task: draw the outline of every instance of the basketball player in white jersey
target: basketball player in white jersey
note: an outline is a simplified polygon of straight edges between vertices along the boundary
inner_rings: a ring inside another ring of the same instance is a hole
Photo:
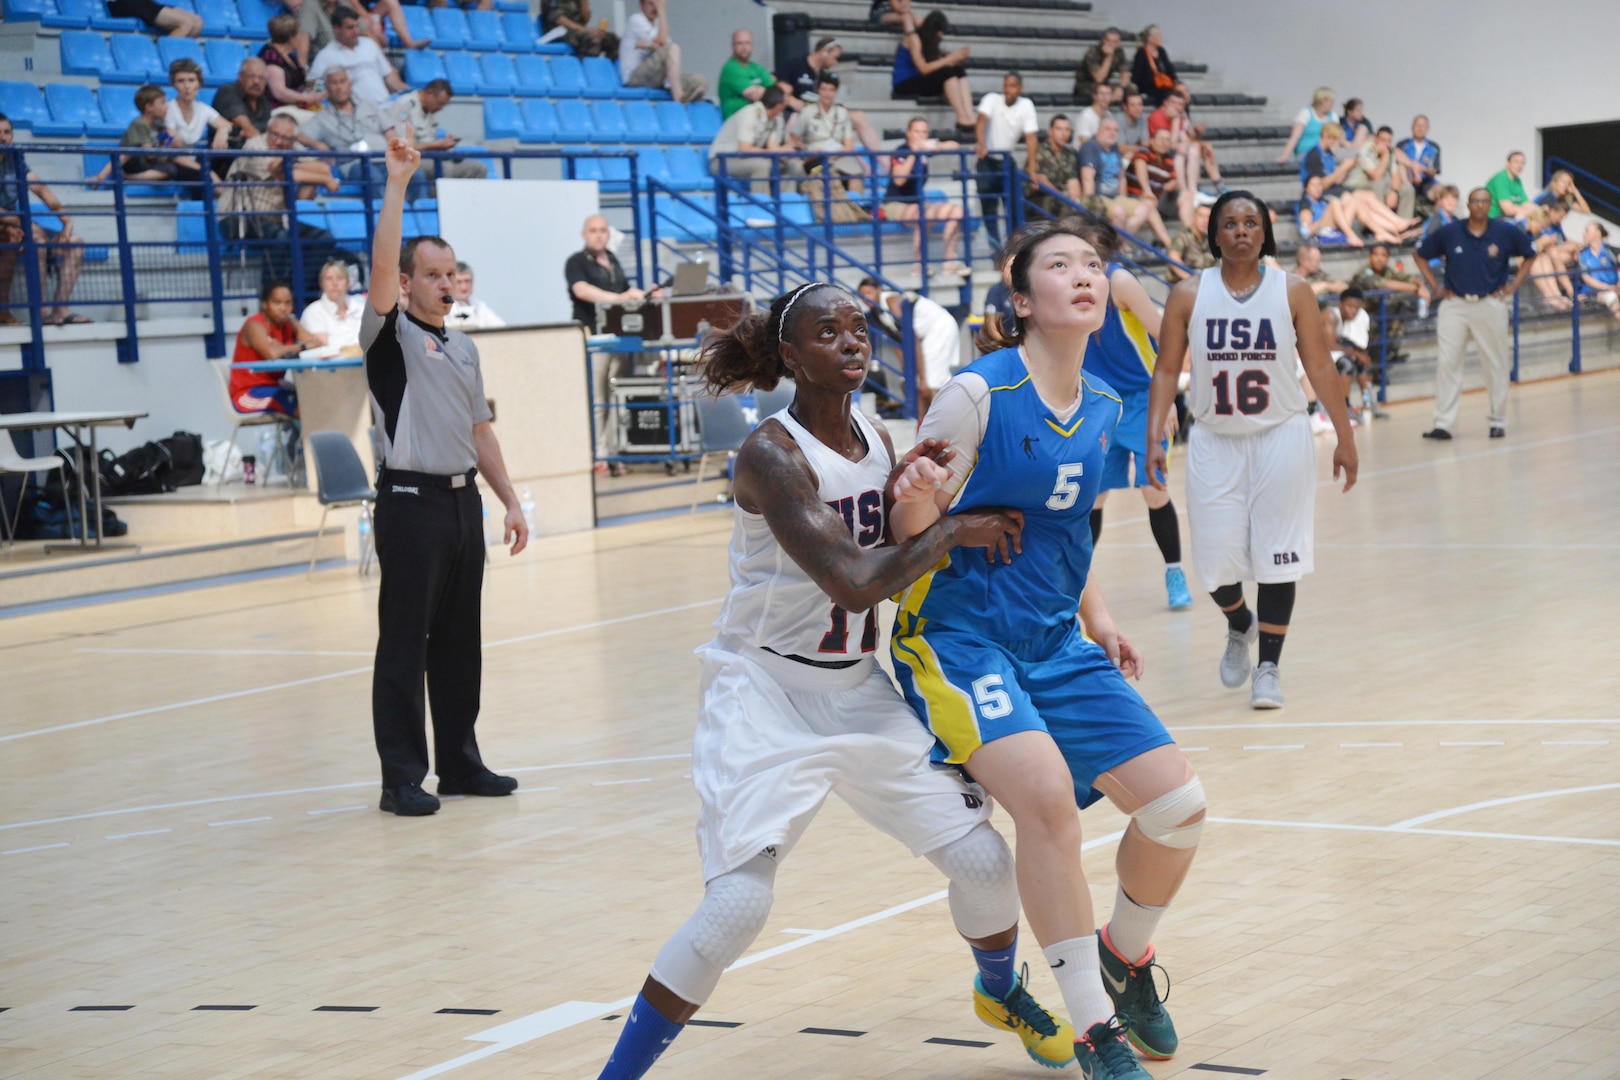
[[[1329,352],[1314,293],[1303,279],[1260,264],[1277,249],[1265,203],[1246,191],[1229,191],[1218,200],[1211,212],[1209,248],[1220,262],[1173,287],[1161,323],[1160,355],[1179,355],[1190,347],[1189,409],[1195,420],[1188,442],[1186,490],[1195,572],[1228,619],[1228,640],[1220,667],[1221,682],[1229,688],[1240,688],[1253,671],[1251,705],[1259,710],[1284,705],[1278,666],[1299,579],[1313,569],[1313,525],[1316,461],[1305,393],[1296,376],[1295,350],[1337,436],[1332,472],[1348,492],[1357,477],[1358,459],[1339,377]],[[1174,365],[1160,365],[1150,388],[1149,431],[1161,431],[1177,391]],[[1155,486],[1164,487],[1165,451],[1155,442],[1148,447],[1148,475]],[[1257,614],[1248,610],[1241,586],[1246,579],[1257,583]],[[1259,639],[1259,665],[1253,667],[1249,649]]]
[[[733,330],[712,335],[703,353],[707,383],[718,393],[748,385],[766,391],[790,376],[798,387],[793,405],[763,421],[737,454],[736,519],[729,552],[732,587],[702,657],[702,703],[691,764],[702,805],[697,829],[706,893],[696,911],[659,952],[603,1073],[603,1080],[640,1078],[716,988],[719,978],[760,933],[772,905],[775,873],[832,791],[862,817],[934,863],[949,877],[951,916],[976,958],[975,1011],[986,1024],[1018,1034],[1032,1058],[1057,1068],[1074,1059],[1073,1029],[1034,1001],[1013,965],[1020,907],[1011,851],[989,822],[990,802],[960,771],[931,763],[933,740],[876,661],[878,602],[907,588],[957,547],[978,547],[1009,562],[1019,549],[1022,515],[990,507],[943,520],[901,544],[888,544],[888,493],[898,481],[901,499],[931,499],[947,474],[948,448],[929,440],[896,465],[888,433],[851,406],[851,395],[863,384],[871,357],[864,308],[838,286],[812,282],[778,298],[768,312],[749,315]]]

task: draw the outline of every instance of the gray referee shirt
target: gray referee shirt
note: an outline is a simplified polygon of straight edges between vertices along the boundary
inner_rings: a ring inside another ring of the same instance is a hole
[[[365,302],[359,340],[365,353],[365,367],[382,459],[388,468],[446,476],[465,473],[477,463],[472,427],[492,419],[483,384],[476,345],[463,332],[422,323],[398,308],[383,317]]]

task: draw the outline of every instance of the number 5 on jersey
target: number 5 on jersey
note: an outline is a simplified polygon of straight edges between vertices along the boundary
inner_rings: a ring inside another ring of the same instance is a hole
[[[1046,502],[1047,509],[1058,511],[1067,510],[1075,504],[1081,491],[1079,479],[1083,474],[1083,463],[1067,463],[1059,465],[1053,493]]]

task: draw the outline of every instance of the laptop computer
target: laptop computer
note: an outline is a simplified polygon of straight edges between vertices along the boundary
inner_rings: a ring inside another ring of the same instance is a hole
[[[677,265],[668,292],[673,297],[679,297],[703,295],[708,291],[707,285],[709,273],[709,262],[701,260],[683,262]]]

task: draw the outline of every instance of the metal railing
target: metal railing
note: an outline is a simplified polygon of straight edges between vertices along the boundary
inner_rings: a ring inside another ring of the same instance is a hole
[[[1620,218],[1620,189],[1611,182],[1563,159],[1554,157],[1543,162],[1543,187],[1550,183],[1554,171],[1568,170],[1577,182],[1577,187],[1590,205],[1602,208],[1610,218]]]

